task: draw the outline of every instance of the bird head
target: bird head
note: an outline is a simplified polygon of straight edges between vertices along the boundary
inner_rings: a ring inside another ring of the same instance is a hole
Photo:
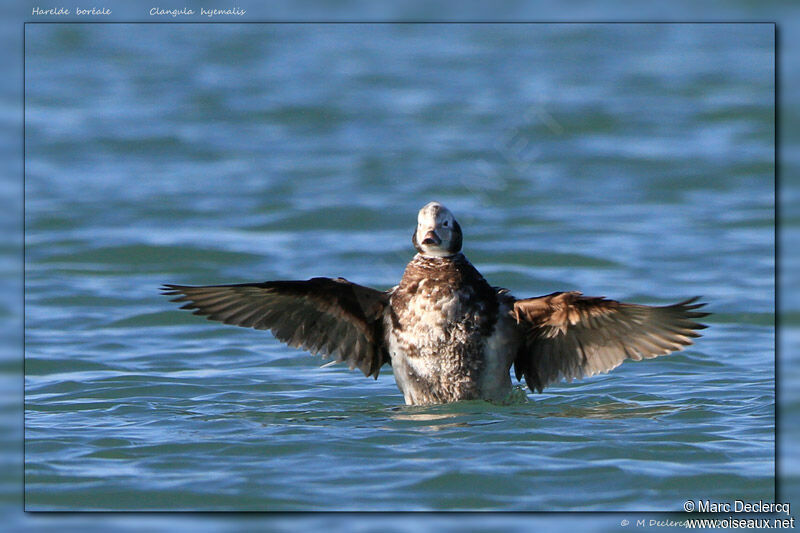
[[[462,246],[462,235],[461,228],[451,212],[444,206],[437,202],[430,202],[420,209],[418,216],[418,223],[412,238],[413,243],[418,252],[424,256],[435,257],[444,257],[451,256],[459,252]]]

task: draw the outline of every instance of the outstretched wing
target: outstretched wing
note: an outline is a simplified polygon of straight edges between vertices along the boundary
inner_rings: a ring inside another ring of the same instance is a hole
[[[579,292],[560,292],[541,297],[515,301],[512,313],[524,338],[514,363],[517,380],[523,375],[529,387],[540,392],[547,386],[563,379],[570,381],[610,371],[627,359],[639,360],[664,355],[692,344],[692,339],[700,336],[695,330],[707,328],[693,320],[710,314],[694,310],[706,304],[696,303],[697,297],[670,306],[656,307],[623,303],[598,297],[585,297]]]
[[[376,379],[382,365],[389,362],[389,355],[383,345],[383,311],[388,302],[388,294],[352,283],[344,279],[314,278],[307,281],[273,281],[261,283],[196,287],[167,284],[161,288],[166,296],[179,296],[171,301],[187,302],[181,309],[195,309],[194,313],[232,325],[271,330],[275,337],[293,347],[301,347],[311,352],[333,357],[339,362],[346,361],[351,369],[358,367],[366,376],[373,375]]]

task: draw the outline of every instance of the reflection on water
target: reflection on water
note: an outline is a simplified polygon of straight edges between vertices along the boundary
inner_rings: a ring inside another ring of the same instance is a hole
[[[610,402],[597,405],[574,407],[566,406],[562,409],[556,410],[544,409],[536,413],[543,417],[553,417],[603,419],[609,420],[616,419],[639,418],[650,418],[655,419],[662,415],[676,412],[681,407],[664,405],[652,406],[647,406],[632,402]]]
[[[441,421],[448,420],[455,420],[466,418],[456,413],[441,413],[437,414],[429,413],[400,413],[392,416],[393,420],[401,422],[414,422],[419,423],[412,426],[417,430],[436,432],[456,428],[467,428],[475,423],[464,420],[465,421],[457,421],[446,423],[441,423]],[[384,425],[384,429],[390,430],[390,427]],[[428,422],[436,422],[429,425]]]
[[[402,413],[393,415],[394,420],[430,421],[454,418],[459,415],[455,413],[443,413],[439,414],[423,413]]]

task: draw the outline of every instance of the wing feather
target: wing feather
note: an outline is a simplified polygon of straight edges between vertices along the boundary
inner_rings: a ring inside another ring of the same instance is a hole
[[[523,376],[531,389],[541,392],[544,387],[561,380],[572,380],[610,371],[627,359],[638,360],[656,357],[680,350],[693,343],[692,339],[700,337],[696,330],[708,327],[695,321],[710,314],[698,311],[705,303],[696,303],[697,297],[672,305],[658,307],[624,303],[599,297],[586,297],[578,292],[562,292],[540,297],[515,301],[512,314],[524,339],[514,363],[517,380]]]
[[[186,302],[181,308],[223,323],[251,328],[270,330],[277,339],[294,347],[301,347],[313,353],[332,357],[337,361],[346,361],[351,369],[357,367],[367,375],[378,376],[381,366],[390,360],[383,341],[383,313],[388,301],[387,293],[355,284],[343,279],[313,278],[306,281],[276,281],[248,284],[201,286],[187,286],[167,284],[162,287],[163,294],[176,297],[171,301]]]

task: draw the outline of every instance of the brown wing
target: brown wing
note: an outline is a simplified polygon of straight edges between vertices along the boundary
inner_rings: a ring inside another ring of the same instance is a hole
[[[517,380],[523,375],[529,387],[540,392],[547,386],[563,379],[570,381],[610,371],[627,359],[639,360],[667,354],[691,344],[692,339],[701,336],[694,331],[708,327],[693,321],[710,313],[693,311],[706,304],[696,303],[697,297],[673,305],[657,307],[623,303],[598,297],[585,297],[579,292],[563,292],[541,297],[515,301],[512,313],[525,338],[514,363]]]
[[[195,309],[194,313],[232,325],[271,330],[275,337],[293,347],[300,347],[312,352],[334,357],[338,361],[346,361],[351,369],[358,367],[367,376],[372,375],[377,378],[381,366],[389,361],[389,355],[383,345],[382,315],[388,300],[388,294],[341,279],[314,278],[307,281],[272,281],[263,283],[193,287],[167,284],[162,287],[163,294],[170,296],[180,296],[171,301],[188,302],[181,309]]]

